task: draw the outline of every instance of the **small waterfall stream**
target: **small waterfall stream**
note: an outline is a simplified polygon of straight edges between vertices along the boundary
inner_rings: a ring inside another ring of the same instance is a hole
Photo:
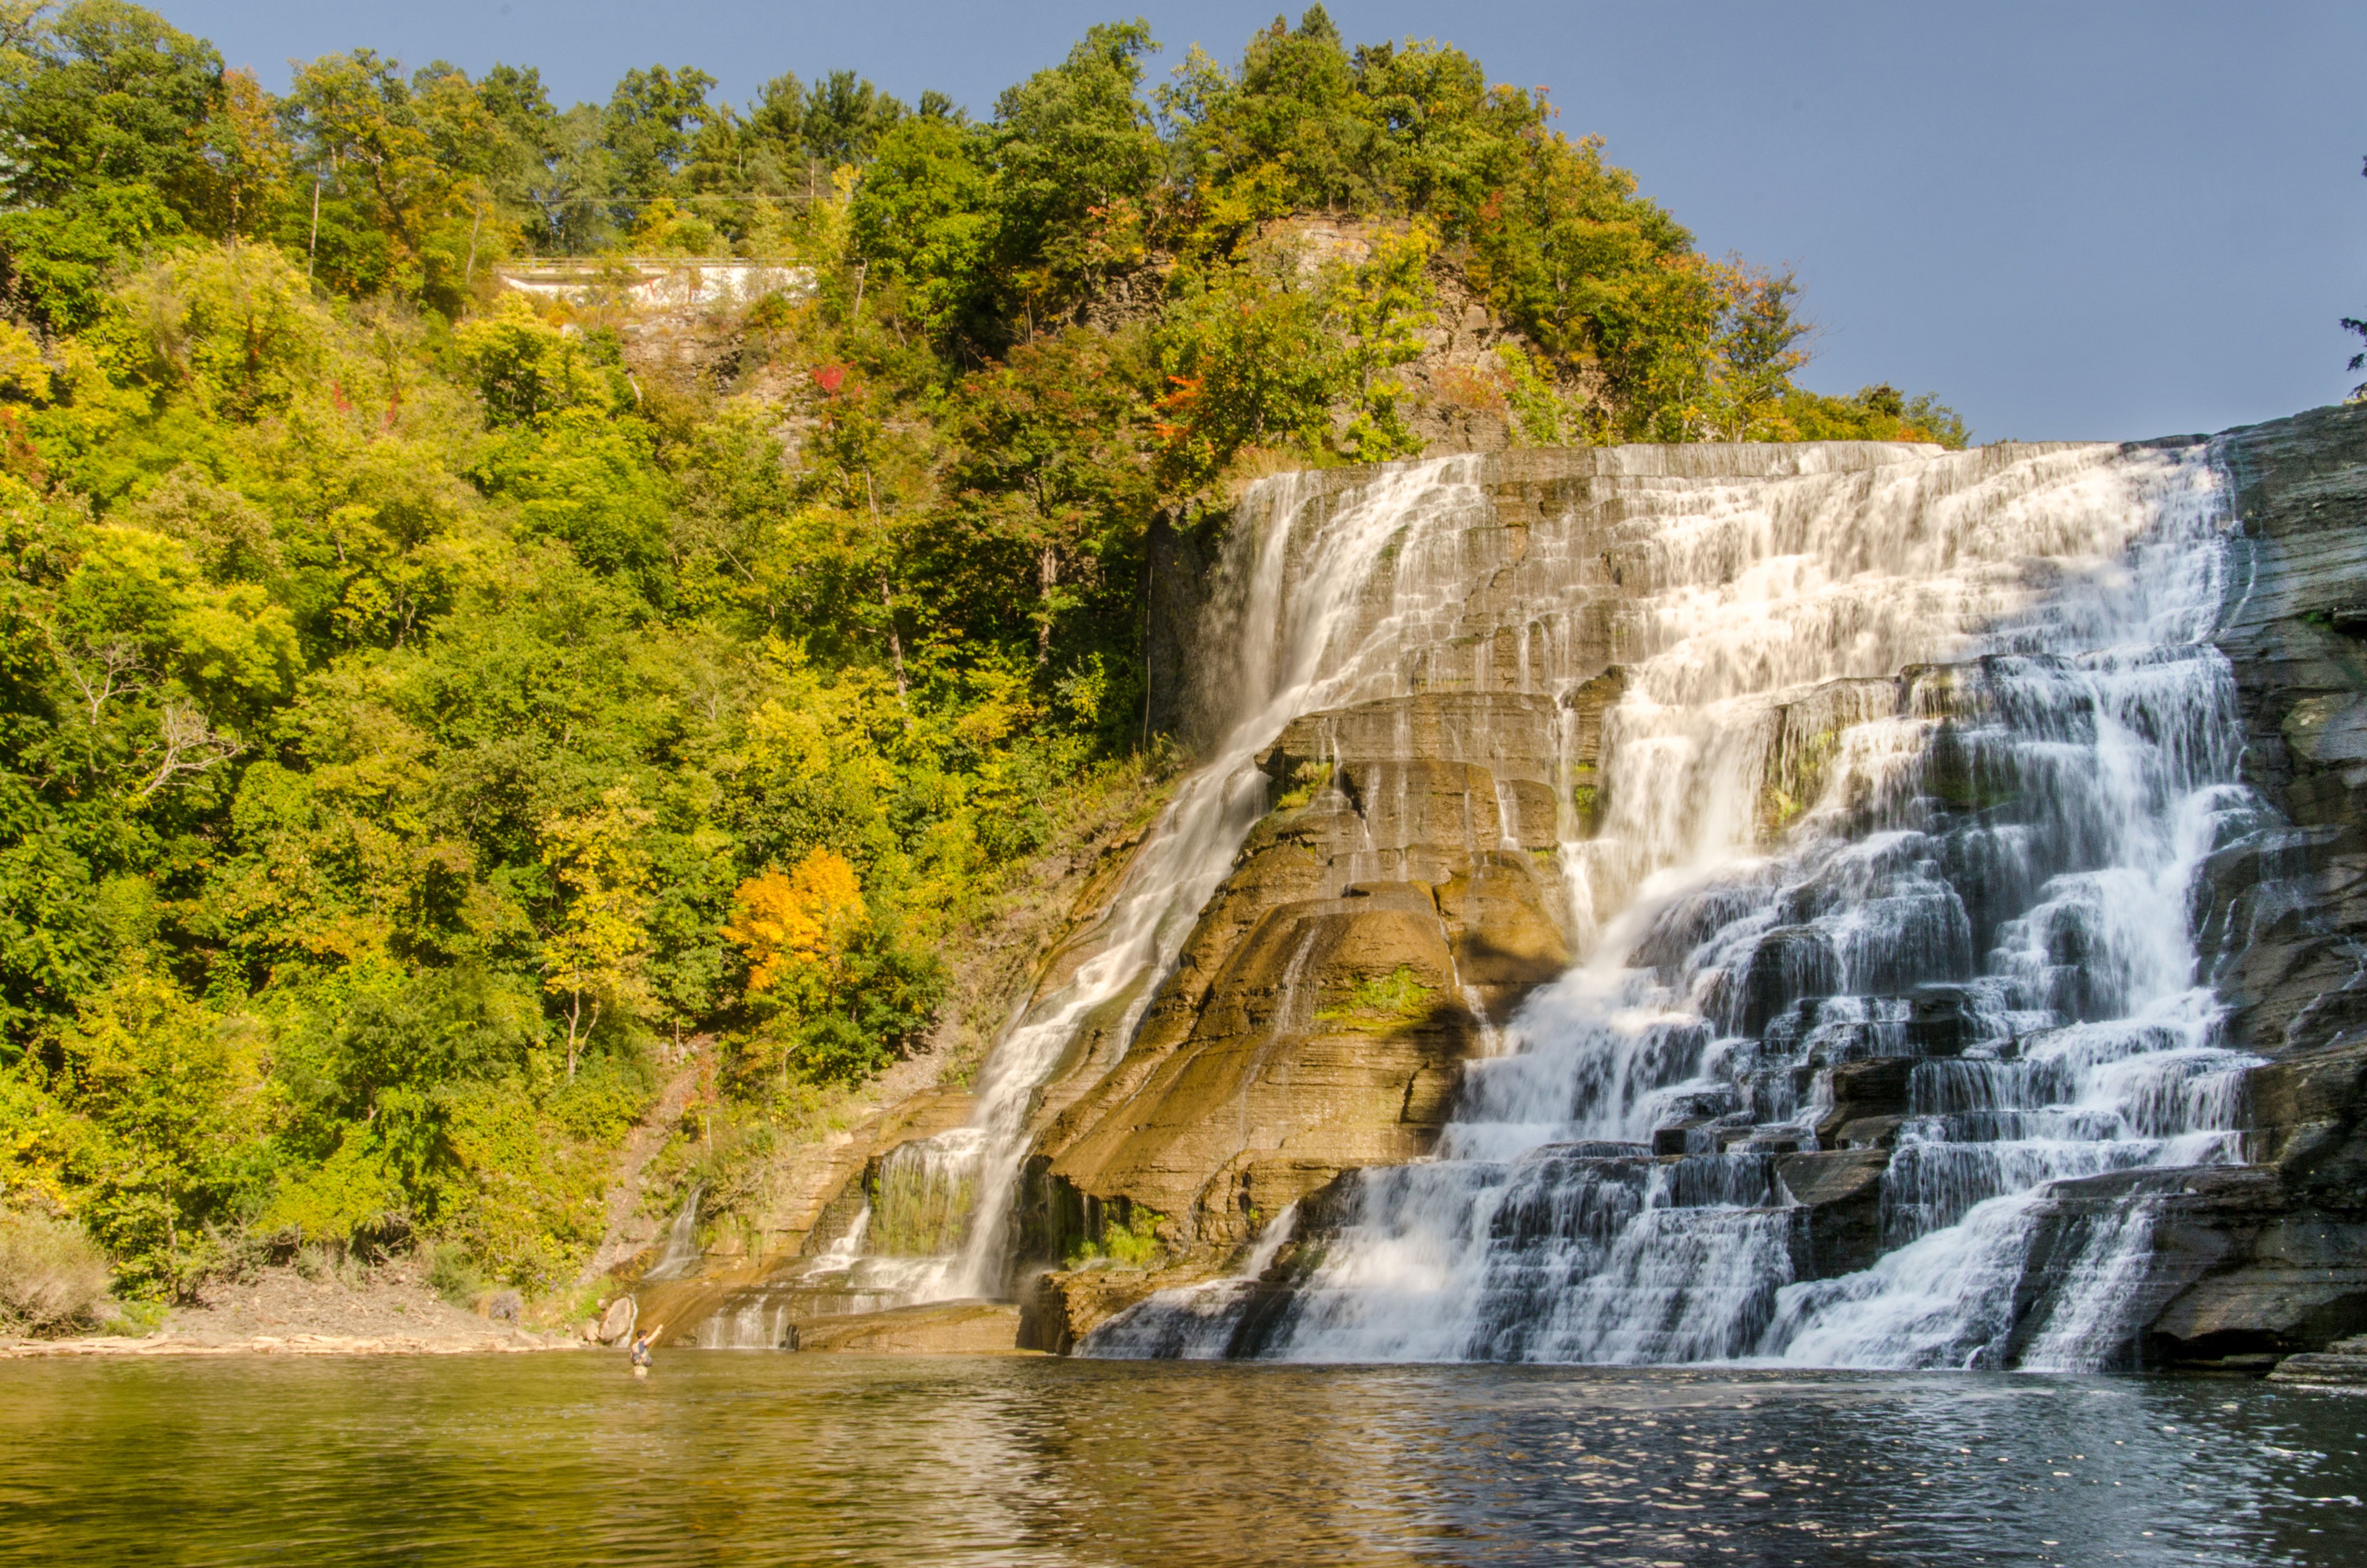
[[[651,1282],[683,1278],[696,1272],[703,1256],[697,1241],[697,1223],[702,1188],[695,1183],[687,1193],[683,1206],[667,1229],[664,1246],[657,1262],[641,1278]]]
[[[1825,1366],[2095,1368],[2121,1354],[2151,1227],[2141,1188],[2096,1217],[2056,1221],[2045,1288],[2031,1273],[2058,1182],[2239,1159],[2239,1056],[2216,1043],[2214,1001],[2197,983],[2187,907],[2200,858],[2259,820],[2235,773],[2241,742],[2226,663],[2207,642],[2220,601],[2227,515],[2207,449],[2079,447],[1918,456],[1750,483],[1672,484],[1633,502],[1606,556],[1629,599],[1617,624],[1629,655],[1624,694],[1606,714],[1592,832],[1565,799],[1561,854],[1581,960],[1505,1026],[1502,1051],[1473,1064],[1436,1155],[1352,1177],[1294,1262],[1273,1233],[1237,1279],[1160,1294],[1102,1327],[1084,1348],[1097,1355],[1249,1355],[1314,1360],[1772,1361]],[[1543,528],[1512,592],[1521,686],[1560,694],[1597,673],[1556,658],[1555,621],[1571,596]],[[1861,1172],[1878,1183],[1853,1267],[1818,1267],[1824,1221],[1792,1183],[1807,1172]],[[1385,663],[1402,673],[1435,657],[1453,619],[1400,610],[1369,624],[1402,639]],[[1407,601],[1405,571],[1365,591]],[[1331,699],[1357,675],[1299,683]]]

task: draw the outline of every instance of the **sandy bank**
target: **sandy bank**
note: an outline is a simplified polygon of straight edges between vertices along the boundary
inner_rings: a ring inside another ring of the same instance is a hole
[[[197,1340],[161,1334],[144,1337],[95,1336],[63,1339],[0,1342],[0,1359],[64,1357],[213,1357],[241,1355],[320,1356],[420,1356],[523,1352],[588,1348],[580,1339],[510,1331],[470,1335],[406,1336],[359,1336],[300,1334],[287,1336],[257,1335],[233,1339]]]
[[[418,1356],[587,1348],[580,1335],[558,1327],[493,1319],[448,1303],[426,1283],[417,1261],[403,1257],[374,1267],[306,1272],[284,1267],[261,1269],[238,1279],[209,1282],[197,1301],[176,1308],[146,1336],[119,1334],[42,1340],[0,1339],[0,1359],[65,1356],[210,1356],[257,1354],[311,1356]]]

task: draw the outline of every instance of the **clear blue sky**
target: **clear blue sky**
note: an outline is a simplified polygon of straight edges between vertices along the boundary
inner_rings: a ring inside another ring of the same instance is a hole
[[[1351,42],[1414,35],[1455,42],[1481,60],[1494,80],[1551,86],[1567,131],[1592,134],[1713,251],[1795,267],[1822,333],[1808,384],[1842,392],[1876,379],[1942,394],[1984,438],[2131,437],[2220,428],[2339,399],[2352,382],[2338,318],[2367,312],[2367,3],[2359,0],[1932,5],[1580,0],[1458,5],[1342,0],[1330,10]],[[984,114],[1002,86],[1058,58],[1090,22],[1145,11],[1172,66],[1194,40],[1229,61],[1271,4],[1026,5],[782,0],[164,0],[164,13],[284,88],[288,60],[368,43],[415,65],[440,56],[476,73],[498,60],[539,66],[557,98],[601,98],[627,66],[697,64],[741,102],[771,74],[852,66],[909,100],[934,85]]]

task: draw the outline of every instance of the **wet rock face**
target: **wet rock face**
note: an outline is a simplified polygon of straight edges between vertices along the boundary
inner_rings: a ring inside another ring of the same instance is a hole
[[[1427,1153],[1453,1104],[1460,1064],[1525,994],[1569,964],[1556,846],[1566,797],[1557,787],[1561,711],[1552,698],[1520,692],[1423,692],[1309,715],[1293,722],[1260,759],[1278,809],[1253,831],[1116,1069],[1057,1114],[1037,1144],[1038,1254],[1057,1257],[1073,1241],[1060,1214],[1121,1198],[1163,1216],[1161,1239],[1172,1248],[1214,1257],[1251,1238],[1260,1221],[1349,1168],[1403,1162]]]
[[[2213,857],[2199,900],[2203,954],[2214,982],[2235,1009],[2230,1025],[2242,1045],[2269,1054],[2367,1038],[2367,408],[2326,408],[2219,438],[2242,527],[2216,642],[2233,665],[2246,732],[2245,776],[2292,825],[2271,825]]]
[[[1605,613],[1575,612],[1552,634],[1528,622],[1536,603],[1521,578],[1540,569],[1530,529],[1577,506],[1615,515],[1615,500],[1547,464],[1507,462],[1463,548],[1488,567],[1450,642],[1455,668],[1428,657],[1404,678],[1410,693],[1301,715],[1258,756],[1274,810],[1251,834],[1131,1040],[1090,1038],[1046,1090],[1033,1201],[1037,1256],[1057,1260],[1072,1242],[1065,1217],[1119,1198],[1161,1214],[1165,1244],[1206,1258],[1222,1257],[1268,1217],[1347,1170],[1427,1153],[1454,1104],[1461,1066],[1523,997],[1569,964],[1569,896],[1556,851],[1593,812],[1604,714],[1625,689],[1624,673],[1611,662],[1609,604],[1621,593],[1609,564],[1552,567],[1599,583]],[[1557,700],[1536,651],[1552,642],[1551,659],[1586,676]],[[1189,540],[1177,537],[1165,559],[1183,569]]]
[[[2131,1317],[2146,1328],[2125,1350],[2124,1365],[2214,1365],[2236,1370],[2261,1370],[2285,1354],[2316,1348],[2367,1327],[2367,1215],[2324,1208],[2271,1165],[2117,1173],[2056,1186],[2022,1293],[2035,1301],[2078,1266],[2086,1236],[2097,1230],[2139,1222],[2147,1232],[2147,1266],[2124,1283],[2139,1300]]]
[[[1900,1127],[1910,1109],[1910,1090],[1914,1062],[1913,1057],[1884,1057],[1838,1063],[1831,1072],[1833,1108],[1817,1125],[1818,1142],[1826,1149],[1887,1148],[1894,1145]]]
[[[2159,1300],[2140,1354],[2158,1361],[2236,1364],[2317,1346],[2367,1326],[2367,408],[2327,408],[2219,437],[2242,528],[2215,641],[2233,666],[2245,731],[2244,777],[2274,810],[2209,858],[2195,890],[2192,919],[2204,971],[2228,1006],[2232,1041],[2272,1059],[2246,1083],[2250,1167],[2184,1174],[2170,1190],[2144,1196],[2155,1226],[2153,1267],[2144,1286]],[[2124,1196],[2109,1176],[2058,1193],[2059,1227],[2068,1232],[2097,1208]]]

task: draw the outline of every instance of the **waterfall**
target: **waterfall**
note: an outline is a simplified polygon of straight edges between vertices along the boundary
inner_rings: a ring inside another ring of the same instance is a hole
[[[698,1210],[702,1188],[695,1184],[689,1190],[683,1206],[667,1230],[665,1244],[659,1259],[641,1278],[652,1282],[681,1278],[696,1271],[702,1257],[697,1236]]]
[[[2237,1089],[2248,1058],[2221,1048],[2188,927],[2189,889],[2202,858],[2259,819],[2235,776],[2241,741],[2227,665],[2212,645],[2230,524],[2209,450],[2096,446],[1887,455],[1750,479],[1670,453],[1667,481],[1634,487],[1601,558],[1626,597],[1615,613],[1625,686],[1603,716],[1598,795],[1586,812],[1564,799],[1560,852],[1580,961],[1504,1025],[1501,1050],[1468,1065],[1455,1115],[1432,1159],[1342,1177],[1317,1237],[1263,1275],[1154,1297],[1096,1332],[1088,1354],[1254,1354],[1309,1360],[1766,1361],[1829,1366],[2094,1368],[2123,1353],[2152,1224],[2141,1183],[2101,1217],[2065,1219],[2058,1183],[2242,1158]],[[1603,541],[1548,518],[1535,524],[1520,573],[1381,620],[1399,672],[1426,668],[1481,610],[1518,633],[1519,683],[1562,697],[1602,673],[1557,657],[1557,631],[1580,612],[1570,560]],[[1863,1200],[1824,1207],[1844,1177]]]
[[[937,1221],[950,1244],[908,1281],[903,1299],[918,1301],[1002,1294],[1008,1285],[1010,1217],[1037,1091],[1088,1027],[1127,1038],[1269,801],[1269,784],[1254,760],[1294,717],[1343,701],[1391,661],[1399,642],[1386,616],[1374,625],[1366,595],[1375,572],[1407,547],[1411,519],[1447,538],[1447,524],[1480,506],[1477,458],[1459,457],[1393,467],[1337,506],[1316,476],[1286,474],[1257,482],[1242,500],[1199,644],[1215,653],[1193,694],[1208,733],[1217,737],[1147,836],[1094,938],[1098,949],[1064,984],[1035,1001],[993,1048],[980,1075],[975,1108],[965,1126],[923,1142],[938,1182],[966,1188],[965,1213]]]

